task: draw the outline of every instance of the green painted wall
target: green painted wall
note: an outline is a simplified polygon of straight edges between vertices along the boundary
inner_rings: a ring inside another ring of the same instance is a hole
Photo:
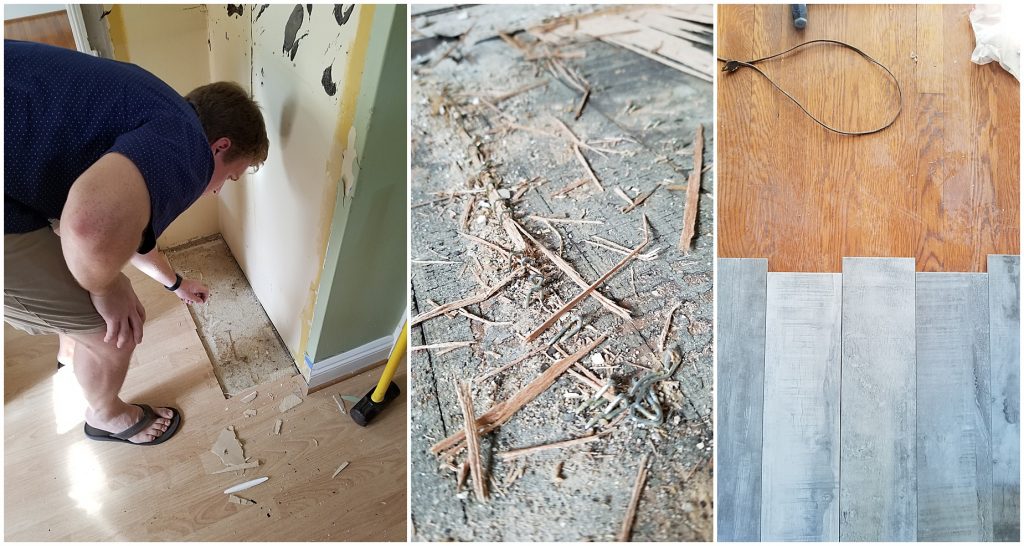
[[[355,113],[357,171],[354,195],[339,194],[305,358],[307,362],[318,362],[383,337],[391,336],[406,310],[407,165],[407,136],[406,5],[381,5],[376,8],[365,70]]]

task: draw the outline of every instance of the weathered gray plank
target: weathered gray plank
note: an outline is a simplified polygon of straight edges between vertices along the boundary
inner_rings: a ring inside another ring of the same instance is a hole
[[[915,354],[915,263],[913,258],[844,258],[842,278],[842,340],[840,538],[844,541],[913,541],[917,539],[916,443]]]
[[[1020,417],[1019,386],[1020,351],[1020,256],[990,255],[988,259],[992,405],[991,410],[993,465],[993,538],[997,541],[1019,542],[1020,538],[1020,452]]]
[[[917,393],[918,415],[917,453],[918,481],[918,539],[922,541],[986,541],[992,539],[992,454],[991,449],[988,284],[986,275],[974,273],[918,273],[916,301],[917,325]]]
[[[768,264],[766,259],[720,259],[718,263],[718,426],[717,440],[718,448],[718,541],[756,541],[760,540],[762,419],[764,385],[766,289]]]
[[[839,417],[841,306],[841,275],[835,274],[798,273],[769,273],[767,287],[761,526],[761,540],[835,541],[839,539]]]

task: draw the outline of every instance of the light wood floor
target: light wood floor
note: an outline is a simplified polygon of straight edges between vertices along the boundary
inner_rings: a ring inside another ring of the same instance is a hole
[[[378,368],[309,395],[301,405],[282,415],[277,409],[282,399],[302,385],[300,375],[256,387],[260,395],[250,404],[224,399],[186,308],[173,295],[137,273],[131,277],[149,315],[144,340],[135,354],[122,395],[127,401],[178,406],[185,416],[181,431],[163,446],[145,447],[90,441],[83,436],[80,395],[69,367],[55,374],[56,336],[27,336],[5,325],[4,363],[5,540],[15,541],[202,541],[209,540],[254,541],[385,541],[406,540],[406,401],[401,396],[370,426],[362,429],[340,413],[329,394],[363,395],[379,377]],[[209,450],[221,429],[234,424],[246,454],[260,460],[261,466],[242,475],[231,473],[211,475],[207,473],[223,466]],[[240,495],[258,501],[254,507],[229,504],[223,489],[263,475],[271,480]],[[394,381],[406,392],[404,363]],[[344,460],[352,463],[332,481],[331,475]],[[280,436],[271,434],[278,417],[285,421]],[[241,413],[251,406],[259,414],[246,419]]]
[[[808,27],[802,32],[794,30],[787,5],[723,5],[719,7],[718,55],[742,61],[764,57],[811,39],[831,38],[855,45],[891,69],[903,88],[903,110],[894,126],[876,135],[853,137],[832,134],[819,127],[759,75],[748,69],[718,77],[718,120],[719,256],[734,258],[768,258],[770,271],[840,272],[843,256],[915,257],[917,271],[985,272],[987,254],[1019,254],[1020,84],[996,63],[979,66],[970,61],[975,42],[968,18],[972,6],[940,5],[810,5]],[[880,125],[896,98],[883,72],[848,49],[813,46],[794,55],[758,66],[827,123],[861,130]]]

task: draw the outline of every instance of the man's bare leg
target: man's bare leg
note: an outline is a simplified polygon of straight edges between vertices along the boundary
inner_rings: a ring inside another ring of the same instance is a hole
[[[86,413],[86,422],[94,427],[115,433],[129,428],[139,421],[143,415],[141,409],[120,399],[119,393],[123,384],[135,344],[131,341],[118,350],[114,344],[103,342],[105,332],[90,334],[71,334],[74,344],[74,372],[80,384],[89,407]],[[153,408],[159,417],[150,427],[129,439],[133,443],[148,442],[160,437],[167,429],[174,414],[168,408]]]
[[[57,359],[59,363],[66,366],[72,364],[74,355],[75,341],[71,336],[59,333],[58,335],[59,339],[59,349]]]

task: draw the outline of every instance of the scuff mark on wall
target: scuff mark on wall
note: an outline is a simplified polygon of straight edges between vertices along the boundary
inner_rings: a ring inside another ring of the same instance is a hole
[[[353,12],[355,6],[354,4],[350,4],[347,10],[348,11],[344,10],[344,4],[335,4],[333,12],[338,25],[343,25],[347,23]]]
[[[234,16],[241,17],[244,13],[244,6],[241,4],[227,4],[226,8],[228,17]]]
[[[332,77],[332,66],[328,65],[324,71],[322,77],[321,82],[327,95],[334,97],[337,91],[337,86]]]
[[[270,4],[261,4],[258,12],[254,20],[254,22],[258,21],[259,19],[263,14],[269,5]]]
[[[305,37],[309,32],[297,38],[296,37],[304,19],[304,13],[301,5],[296,5],[291,14],[285,26],[284,41],[282,51],[284,54],[289,56],[291,60],[294,60],[298,49],[299,40]]]

